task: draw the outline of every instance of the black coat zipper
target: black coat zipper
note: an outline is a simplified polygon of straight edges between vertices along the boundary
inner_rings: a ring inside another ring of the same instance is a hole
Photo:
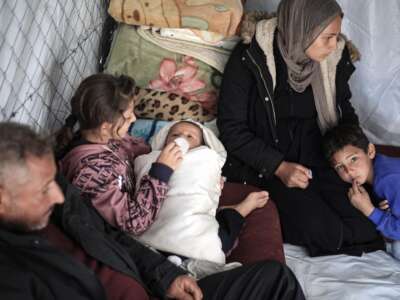
[[[252,62],[256,67],[262,80],[263,84],[264,87],[267,92],[269,98],[266,98],[263,100],[265,104],[266,105],[268,104],[265,102],[271,101],[270,106],[272,108],[273,120],[273,125],[269,124],[271,125],[271,131],[273,135],[274,142],[277,144],[278,144],[279,140],[276,133],[275,126],[277,125],[276,114],[275,112],[273,98],[272,98],[268,88],[264,77],[262,73],[261,68],[256,62],[255,60],[248,50],[246,50],[246,51]],[[268,112],[268,108],[266,107],[266,108]]]

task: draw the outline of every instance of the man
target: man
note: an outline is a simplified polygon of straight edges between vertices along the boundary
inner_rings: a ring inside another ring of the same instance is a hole
[[[0,277],[0,298],[9,300],[20,299],[62,299],[148,299],[148,292],[160,298],[194,299],[304,299],[300,286],[289,269],[275,262],[262,262],[209,276],[197,282],[164,258],[108,224],[102,219],[86,200],[81,198],[77,190],[60,177],[58,178],[63,192],[55,181],[56,167],[51,147],[47,141],[26,126],[14,123],[0,123]],[[49,225],[50,215],[53,220]]]

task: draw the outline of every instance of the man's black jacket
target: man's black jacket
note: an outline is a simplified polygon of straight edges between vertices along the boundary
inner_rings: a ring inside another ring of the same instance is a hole
[[[0,228],[0,299],[15,300],[20,300],[38,299],[42,300],[53,299],[93,299],[100,300],[105,299],[105,294],[100,282],[92,271],[79,262],[54,248],[38,233],[23,234],[10,232],[4,228]],[[148,291],[159,297],[164,298],[168,287],[177,276],[184,274],[184,271],[178,268],[163,257],[149,249],[127,235],[107,224],[91,205],[89,201],[82,199],[78,190],[67,182],[63,177],[59,176],[57,180],[65,194],[65,201],[63,205],[57,207],[52,216],[52,222],[63,229],[66,234],[80,245],[91,256],[115,270],[123,273],[133,278],[143,285]]]

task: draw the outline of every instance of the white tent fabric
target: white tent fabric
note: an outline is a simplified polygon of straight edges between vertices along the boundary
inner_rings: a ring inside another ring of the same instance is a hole
[[[346,16],[343,25],[343,30],[348,37],[354,41],[361,53],[361,61],[356,64],[357,70],[350,82],[353,94],[352,102],[360,118],[361,124],[372,141],[379,144],[387,144],[400,145],[400,18],[400,0],[387,0],[383,1],[375,0],[340,0]]]
[[[371,141],[378,144],[386,144],[400,146],[400,17],[400,0],[338,0],[344,12],[344,19],[342,29],[343,33],[354,42],[361,53],[361,60],[356,63],[356,70],[350,82],[353,97],[351,101],[359,116],[361,124]],[[280,0],[248,0],[245,7],[246,11],[257,10],[275,11]]]

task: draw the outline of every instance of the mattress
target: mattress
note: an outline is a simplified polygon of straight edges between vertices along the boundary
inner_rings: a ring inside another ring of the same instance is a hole
[[[338,255],[318,257],[309,257],[303,247],[285,244],[284,247],[286,262],[298,279],[308,300],[360,300],[377,299],[381,300],[386,299],[400,299],[400,261],[396,260],[384,251],[378,251],[365,254],[359,257],[344,255]]]

